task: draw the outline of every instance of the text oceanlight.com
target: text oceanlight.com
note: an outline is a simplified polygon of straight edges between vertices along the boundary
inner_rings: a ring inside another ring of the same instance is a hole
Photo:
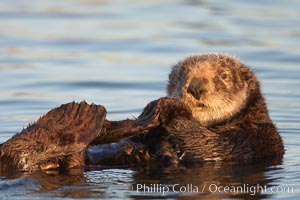
[[[135,188],[136,192],[141,193],[159,193],[163,195],[164,195],[170,192],[177,193],[247,193],[251,195],[254,195],[258,193],[293,193],[294,191],[293,187],[289,186],[268,186],[266,185],[262,186],[258,184],[254,185],[247,184],[237,185],[225,186],[227,185],[209,184],[204,184],[200,186],[195,185],[191,184],[182,185],[180,184],[166,185],[160,184],[136,184],[134,188]]]

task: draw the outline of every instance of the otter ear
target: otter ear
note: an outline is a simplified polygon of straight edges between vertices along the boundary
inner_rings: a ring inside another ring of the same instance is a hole
[[[250,90],[251,91],[255,90],[257,87],[258,82],[257,81],[256,77],[253,71],[248,67],[244,65],[241,68],[240,73],[241,71],[241,75],[242,81],[243,79],[245,83],[246,82]]]
[[[172,69],[169,75],[169,79],[167,87],[167,94],[168,96],[172,96],[172,92],[173,94],[175,89],[176,89],[176,85],[180,77],[180,73],[182,65],[182,64],[180,61],[179,63],[172,67]]]
[[[240,77],[238,77],[236,81],[236,84],[238,88],[239,89],[243,88],[245,83],[244,84],[244,80]]]
[[[242,89],[244,86],[246,82],[241,72],[239,71],[234,70],[233,72],[232,70],[232,74],[234,78],[233,77],[234,84],[237,88],[238,89]]]

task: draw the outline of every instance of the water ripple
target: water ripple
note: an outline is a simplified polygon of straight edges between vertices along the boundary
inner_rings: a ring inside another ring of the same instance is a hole
[[[105,81],[76,81],[60,82],[42,81],[44,82],[39,82],[32,84],[24,85],[25,88],[31,87],[33,88],[37,88],[57,87],[76,88],[74,89],[81,88],[91,88],[102,89],[106,89],[125,90],[123,89],[130,90],[164,90],[166,84],[163,82],[125,82]]]

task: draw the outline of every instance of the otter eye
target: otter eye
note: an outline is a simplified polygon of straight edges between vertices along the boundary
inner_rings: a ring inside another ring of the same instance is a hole
[[[220,75],[221,79],[226,80],[228,78],[228,74],[227,73],[223,73]]]

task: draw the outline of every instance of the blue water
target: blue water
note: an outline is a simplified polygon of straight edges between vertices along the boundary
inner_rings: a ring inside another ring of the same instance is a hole
[[[130,168],[118,167],[111,169],[94,169],[87,171],[74,171],[64,174],[16,174],[0,176],[0,199],[49,199],[106,198],[125,199],[156,198],[179,199],[300,199],[300,193],[300,100],[300,2],[295,0],[238,1],[234,0],[223,2],[213,0],[165,1],[140,1],[130,0],[116,1],[90,0],[86,1],[74,0],[53,1],[49,0],[38,1],[1,0],[0,8],[0,142],[4,142],[28,124],[54,107],[66,102],[84,100],[104,105],[109,112],[108,117],[111,121],[137,116],[147,103],[166,94],[165,89],[170,68],[181,59],[193,53],[222,52],[236,56],[253,68],[261,81],[262,89],[267,101],[270,113],[279,130],[284,141],[286,152],[282,162],[244,166],[232,166],[207,164],[184,168],[162,168],[155,166]],[[213,184],[228,185],[255,184],[266,185],[269,189],[273,186],[294,188],[292,192],[264,191],[255,194],[215,193],[207,189],[203,192],[169,192],[164,194],[157,192],[137,192],[138,184],[161,184],[162,187],[176,184],[185,185],[192,184],[200,188]]]

